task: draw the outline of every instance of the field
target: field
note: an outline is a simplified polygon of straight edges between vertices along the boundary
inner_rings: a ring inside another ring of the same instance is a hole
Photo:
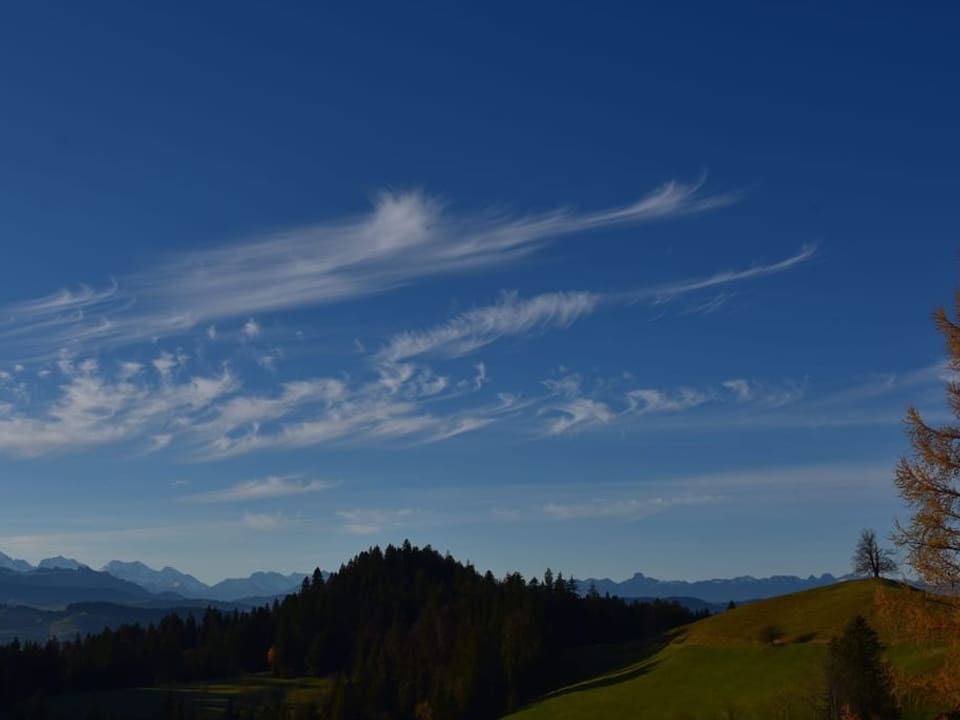
[[[878,610],[879,593],[901,594],[911,592],[893,584],[874,581],[854,581],[750,604],[693,624],[675,633],[668,644],[645,654],[638,651],[634,661],[585,681],[558,690],[510,717],[514,720],[587,720],[591,718],[653,718],[671,720],[755,719],[760,720],[805,720],[814,717],[816,704],[822,693],[820,678],[829,640],[858,612],[885,636],[884,621]],[[939,648],[922,648],[890,643],[887,655],[894,667],[911,674],[935,667],[943,650]],[[932,717],[930,707],[905,707],[905,719]],[[761,640],[766,629],[776,625],[783,633],[774,643]]]
[[[223,682],[189,684],[158,688],[121,690],[90,694],[64,695],[47,700],[47,707],[52,717],[67,719],[97,716],[108,718],[114,716],[129,720],[153,720],[159,716],[165,718],[179,715],[199,720],[221,720],[230,706],[236,708],[238,717],[244,717],[249,709],[272,711],[282,707],[288,712],[285,716],[310,717],[308,710],[321,704],[329,689],[328,681],[312,678],[282,679],[260,675],[254,675]]]

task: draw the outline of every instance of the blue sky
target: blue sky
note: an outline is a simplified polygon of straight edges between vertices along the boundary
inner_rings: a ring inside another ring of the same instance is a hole
[[[114,558],[175,566],[208,581],[261,569],[333,568],[368,545],[412,539],[494,570],[623,577],[638,571],[665,578],[843,571],[861,527],[887,533],[901,508],[892,483],[893,464],[907,448],[901,421],[910,402],[942,419],[943,352],[929,313],[953,297],[960,244],[956,173],[960,160],[956,9],[891,3],[783,7],[770,4],[514,4],[333,7],[167,3],[149,9],[120,2],[21,4],[4,8],[0,33],[0,454],[0,550],[32,560],[62,552],[98,566]]]

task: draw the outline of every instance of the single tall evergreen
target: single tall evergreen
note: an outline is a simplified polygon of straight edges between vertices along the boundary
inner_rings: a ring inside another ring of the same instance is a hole
[[[894,696],[890,669],[883,659],[882,654],[883,647],[876,632],[872,629],[863,617],[858,615],[847,625],[843,634],[830,642],[826,667],[826,720],[847,720],[852,717],[861,720],[894,720],[900,716]]]

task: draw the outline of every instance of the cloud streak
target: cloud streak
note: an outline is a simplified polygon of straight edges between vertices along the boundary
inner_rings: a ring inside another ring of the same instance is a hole
[[[416,512],[410,508],[403,508],[396,510],[364,509],[341,510],[336,513],[342,522],[341,531],[347,534],[356,535],[371,535],[380,533],[389,528],[402,524],[408,524],[416,517]]]
[[[654,298],[659,302],[665,302],[676,296],[742,281],[778,274],[792,269],[814,258],[817,252],[816,245],[808,244],[802,247],[799,252],[773,264],[756,264],[746,269],[725,271],[703,278],[681,281],[625,293],[620,296],[624,301],[639,301]]]
[[[618,499],[603,499],[583,501],[572,503],[548,503],[542,506],[541,510],[544,515],[555,520],[568,520],[610,518],[641,518],[674,507],[710,504],[722,501],[723,496],[704,494],[684,494],[677,496],[658,496],[646,498],[631,497]]]
[[[294,496],[321,492],[335,487],[337,483],[318,480],[301,481],[294,474],[285,476],[270,476],[266,478],[244,482],[222,490],[193,494],[184,499],[194,502],[209,503],[228,503],[264,500]]]
[[[624,226],[705,212],[737,202],[737,194],[705,194],[701,182],[690,184],[668,182],[633,204],[588,214],[564,210],[518,216],[499,213],[462,214],[423,192],[380,193],[369,213],[193,253],[163,261],[142,272],[114,281],[102,291],[84,287],[0,307],[0,344],[18,359],[43,359],[63,348],[79,351],[93,341],[101,348],[186,333],[201,325],[209,330],[216,321],[246,317],[245,336],[254,337],[260,326],[250,318],[262,313],[334,303],[380,293],[426,278],[507,264],[536,252],[555,239],[607,227]]]
[[[586,292],[562,292],[542,294],[526,300],[520,299],[516,292],[505,292],[497,303],[465,312],[434,328],[419,332],[406,332],[395,335],[377,356],[380,360],[393,362],[425,354],[432,354],[454,357],[465,355],[504,336],[523,334],[568,326],[593,312],[602,299],[602,295]]]
[[[682,416],[682,421],[686,426],[693,420],[688,414],[694,410],[715,420],[722,409],[722,422],[728,425],[736,419],[733,415],[746,413],[758,422],[769,416],[766,412],[800,401],[804,388],[795,382],[768,383],[738,378],[698,388],[686,386],[670,388],[623,388],[619,382],[599,382],[596,391],[584,392],[579,374],[570,374],[542,382],[551,393],[542,402],[537,413],[542,419],[541,434],[547,436],[567,435],[640,420],[648,416],[657,416],[659,426],[663,425],[665,416]]]
[[[704,278],[693,279],[620,293],[601,293],[578,291],[546,293],[523,299],[514,291],[503,293],[497,302],[461,313],[449,320],[426,330],[402,332],[394,335],[376,356],[379,361],[394,362],[424,355],[451,357],[463,356],[505,337],[544,332],[551,329],[565,328],[592,314],[603,305],[612,306],[648,301],[660,303],[681,295],[705,289],[749,280],[788,271],[813,258],[816,252],[814,246],[804,246],[799,252],[775,263],[755,265],[743,270],[723,272]]]

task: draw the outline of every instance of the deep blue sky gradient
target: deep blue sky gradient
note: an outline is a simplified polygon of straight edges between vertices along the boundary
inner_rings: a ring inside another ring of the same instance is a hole
[[[928,318],[934,308],[951,300],[960,259],[957,10],[949,4],[613,3],[355,4],[344,8],[303,3],[49,3],[9,4],[0,15],[0,319],[13,318],[18,303],[84,284],[100,290],[195,252],[364,215],[383,189],[438,197],[453,216],[526,216],[561,208],[587,212],[629,205],[669,180],[697,183],[706,194],[737,193],[737,202],[709,212],[558,237],[537,252],[493,267],[430,275],[380,294],[217,319],[226,340],[207,342],[205,325],[116,347],[89,342],[67,348],[75,362],[94,357],[102,369],[180,349],[191,358],[184,374],[209,374],[226,361],[242,379],[244,392],[274,396],[286,381],[371,374],[369,355],[398,332],[427,329],[516,289],[523,298],[559,291],[623,292],[780,261],[814,244],[815,256],[788,270],[655,304],[615,302],[572,324],[510,335],[458,358],[423,359],[435,372],[464,380],[482,360],[490,377],[482,398],[443,401],[463,410],[503,393],[542,399],[546,380],[577,374],[583,396],[611,405],[629,388],[714,392],[732,378],[791,396],[780,405],[720,403],[596,423],[556,437],[543,433],[549,414],[540,407],[441,442],[337,442],[199,461],[177,443],[150,453],[140,435],[31,453],[0,440],[0,550],[33,560],[62,551],[96,565],[115,558],[174,565],[208,580],[258,569],[332,568],[367,545],[412,538],[494,569],[624,577],[635,571],[674,579],[739,574],[843,572],[861,526],[887,533],[901,508],[892,485],[892,464],[907,448],[900,421],[909,402],[937,412],[942,348]],[[0,392],[0,417],[47,420],[64,384],[52,358],[27,357],[12,335],[0,335],[0,368],[11,376]],[[328,490],[237,502],[202,502],[190,497],[273,476],[330,482]],[[247,342],[239,330],[252,317],[264,331]],[[257,356],[279,352],[274,369],[260,367]]]

